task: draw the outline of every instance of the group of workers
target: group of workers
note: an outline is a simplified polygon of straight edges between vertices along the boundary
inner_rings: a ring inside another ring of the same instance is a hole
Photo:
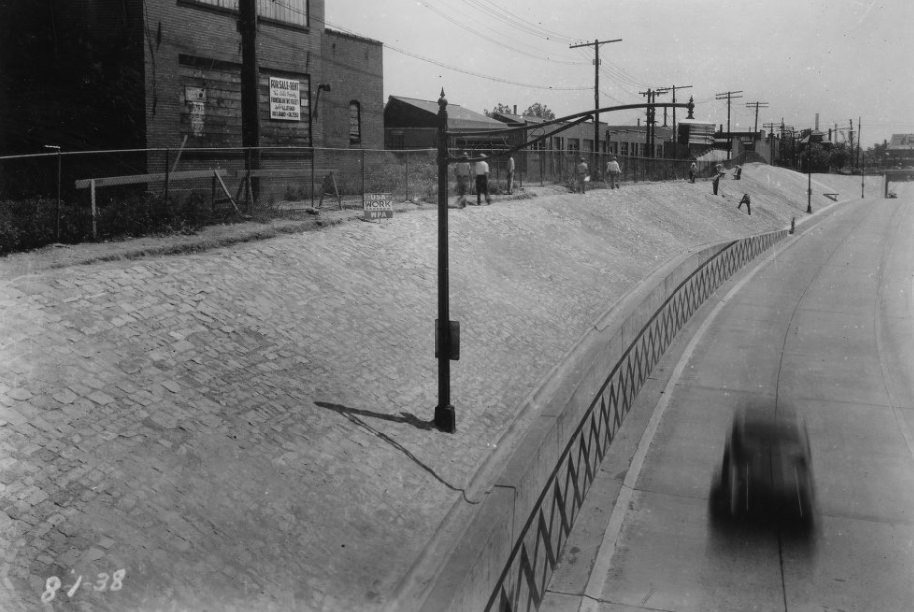
[[[471,165],[469,155],[464,151],[455,167],[457,182],[458,204],[461,209],[468,204],[467,195],[471,177],[475,176],[476,205],[480,206],[484,197],[486,206],[492,203],[488,190],[488,176],[490,171],[486,155],[481,153]],[[586,186],[590,179],[589,167],[585,158],[581,157],[575,166],[574,177],[574,193],[586,194]],[[616,157],[611,155],[605,169],[604,182],[612,189],[620,188],[619,179],[621,175],[621,167]],[[507,160],[507,193],[512,195],[515,167],[514,156],[509,156]],[[713,195],[717,195],[719,190],[719,182],[724,173],[722,166],[718,164],[712,182]],[[750,195],[744,193],[737,207],[739,210],[745,203],[748,215],[751,215]],[[697,173],[697,165],[693,160],[689,169],[689,181],[694,184]],[[741,177],[741,167],[737,165],[733,177],[738,181]]]

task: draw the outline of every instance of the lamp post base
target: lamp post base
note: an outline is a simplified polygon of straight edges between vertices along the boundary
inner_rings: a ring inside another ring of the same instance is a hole
[[[441,431],[447,433],[456,433],[456,423],[454,406],[450,404],[444,407],[436,406],[433,424]]]

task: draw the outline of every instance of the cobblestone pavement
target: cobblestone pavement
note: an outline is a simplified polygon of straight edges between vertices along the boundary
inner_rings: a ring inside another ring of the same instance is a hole
[[[503,202],[451,212],[451,317],[461,322],[461,357],[452,366],[458,433],[444,435],[428,425],[438,399],[433,328],[437,296],[435,211],[427,206],[380,223],[355,222],[186,254],[145,257],[66,266],[99,250],[121,257],[130,248],[121,243],[51,250],[0,260],[0,548],[0,609],[95,610],[345,610],[380,609],[514,418],[520,402],[600,313],[663,261],[696,244],[783,226],[783,220],[714,210],[717,224],[700,217],[677,225],[671,208],[691,207],[660,185],[628,188],[660,191],[649,214],[675,220],[664,229],[646,232],[638,208],[622,205],[621,190]]]

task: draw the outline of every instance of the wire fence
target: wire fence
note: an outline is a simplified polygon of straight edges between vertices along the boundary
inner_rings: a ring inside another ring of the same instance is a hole
[[[252,218],[260,220],[315,214],[328,209],[361,209],[372,194],[383,194],[396,202],[437,202],[437,151],[433,149],[399,150],[335,149],[304,147],[267,147],[263,148],[168,148],[79,152],[58,151],[28,155],[0,157],[0,253],[39,247],[54,242],[72,243],[159,232],[192,230],[213,223]],[[565,150],[523,150],[513,153],[516,169],[513,179],[514,191],[537,185],[558,184],[572,188],[575,166],[583,155],[591,166],[592,184],[599,187],[608,155]],[[621,180],[631,182],[685,179],[691,160],[620,157]],[[467,151],[472,155],[484,152],[489,156],[489,190],[494,196],[508,191],[508,153],[502,149]],[[449,194],[457,192],[453,165],[449,167]],[[699,176],[711,174],[714,165],[699,163]],[[463,150],[451,150],[450,156],[457,158]]]

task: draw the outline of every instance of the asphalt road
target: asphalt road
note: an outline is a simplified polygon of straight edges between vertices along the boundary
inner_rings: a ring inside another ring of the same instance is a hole
[[[653,406],[638,406],[653,417],[632,421],[646,433],[629,469],[626,459],[611,459],[598,480],[568,542],[542,609],[617,612],[640,610],[907,611],[914,607],[914,240],[914,191],[907,184],[896,199],[866,199],[844,204],[807,231],[780,243],[762,263],[734,278],[686,329],[677,351],[682,358],[661,368],[665,382],[649,396]],[[728,525],[712,518],[709,500],[734,410],[747,404],[794,411],[807,423],[811,447],[817,505],[813,530],[802,534],[760,519]]]

